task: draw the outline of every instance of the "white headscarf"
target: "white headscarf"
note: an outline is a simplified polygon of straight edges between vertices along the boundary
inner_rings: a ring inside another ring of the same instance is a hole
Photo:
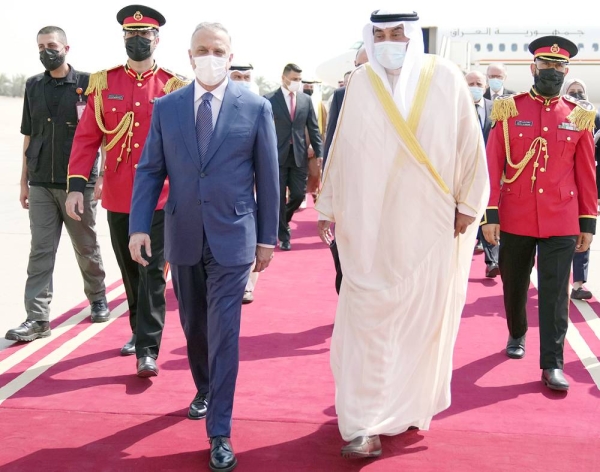
[[[573,78],[571,79],[567,79],[563,84],[560,94],[563,95],[567,94],[568,90],[572,85],[576,83],[581,85],[582,88],[587,99],[587,88],[585,84],[581,79]]]
[[[382,80],[386,88],[393,98],[401,114],[406,118],[410,109],[418,83],[422,64],[425,57],[423,37],[420,21],[402,21],[382,23],[376,23],[370,22],[366,24],[363,30],[363,38],[364,44],[370,65]],[[385,68],[377,61],[374,51],[374,41],[373,28],[376,27],[382,29],[396,27],[400,25],[404,25],[404,35],[410,39],[403,65],[397,85],[393,94]],[[379,10],[377,14],[391,14],[396,13],[386,10]]]

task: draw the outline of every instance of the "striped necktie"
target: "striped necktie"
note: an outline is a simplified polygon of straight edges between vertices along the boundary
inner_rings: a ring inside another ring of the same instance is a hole
[[[198,108],[196,120],[196,134],[198,150],[202,164],[203,163],[208,149],[213,130],[211,101],[214,96],[208,92],[202,95],[202,101]]]

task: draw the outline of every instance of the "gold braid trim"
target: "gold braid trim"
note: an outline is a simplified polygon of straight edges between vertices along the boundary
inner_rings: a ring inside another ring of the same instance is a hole
[[[542,151],[544,152],[544,166],[546,169],[549,156],[547,153],[547,143],[546,139],[539,137],[534,140],[522,160],[517,164],[513,163],[510,153],[510,141],[507,121],[503,121],[503,128],[506,152],[507,164],[516,171],[515,175],[511,178],[507,180],[505,172],[502,177],[502,183],[512,183],[520,176],[524,169],[534,156],[536,155],[531,178],[531,190],[532,192],[535,183],[537,170],[539,166],[539,161]]]
[[[593,131],[594,127],[596,112],[595,108],[590,109],[586,109],[578,105],[571,112],[566,118],[580,130],[584,130]]]
[[[88,86],[85,92],[86,96],[94,92],[97,94],[99,94],[104,90],[108,89],[107,70],[104,70],[97,72],[90,75],[89,82]]]
[[[183,80],[175,76],[169,79],[166,83],[163,89],[164,93],[168,94],[185,86],[189,84],[191,82]]]
[[[491,119],[495,122],[500,121],[505,121],[512,117],[516,117],[518,114],[518,112],[513,96],[505,98],[501,97],[495,100],[493,104],[491,115]]]

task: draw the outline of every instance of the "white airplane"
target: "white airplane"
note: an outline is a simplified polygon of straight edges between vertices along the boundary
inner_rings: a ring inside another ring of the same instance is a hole
[[[556,30],[544,29],[530,29],[514,27],[448,28],[434,26],[423,28],[425,51],[445,57],[457,63],[463,71],[479,70],[485,73],[489,63],[500,62],[506,65],[507,73],[506,87],[511,90],[520,91],[528,91],[533,83],[529,66],[533,59],[528,50],[529,43],[538,36],[555,35],[566,37],[578,45],[579,53],[570,61],[568,78],[580,78],[587,86],[588,100],[596,104],[600,104],[600,87],[597,82],[600,75],[600,27],[588,27],[566,28]],[[348,51],[325,62],[316,68],[317,76],[326,83],[335,87],[346,73],[354,68],[354,61],[357,50],[362,46],[362,41],[357,41]]]

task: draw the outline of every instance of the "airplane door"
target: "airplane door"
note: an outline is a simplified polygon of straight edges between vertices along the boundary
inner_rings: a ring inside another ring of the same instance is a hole
[[[442,37],[442,44],[440,50],[440,55],[450,60],[455,63],[465,72],[470,69],[471,61],[471,44],[466,41],[457,41],[447,37]]]

